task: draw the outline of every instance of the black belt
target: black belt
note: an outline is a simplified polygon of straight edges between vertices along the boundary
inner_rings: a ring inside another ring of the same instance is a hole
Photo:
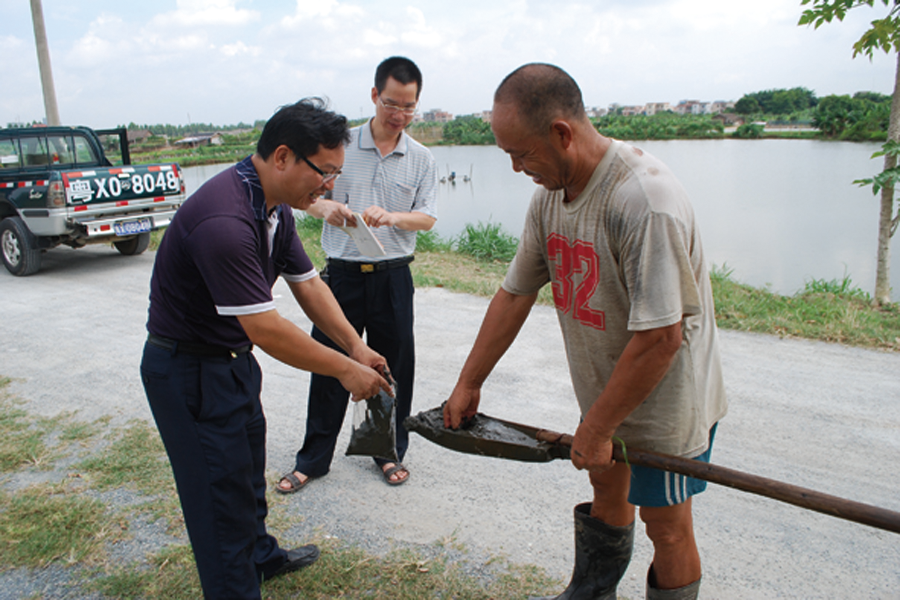
[[[407,265],[414,260],[414,256],[411,255],[398,258],[374,262],[366,262],[348,261],[331,258],[326,259],[328,267],[346,271],[365,273],[369,273],[402,267]]]
[[[177,341],[152,334],[148,334],[148,342],[153,345],[171,352],[181,352],[188,354],[203,356],[220,357],[229,357],[236,358],[237,355],[252,351],[254,345],[250,344],[233,349],[229,349],[221,346],[192,342]]]

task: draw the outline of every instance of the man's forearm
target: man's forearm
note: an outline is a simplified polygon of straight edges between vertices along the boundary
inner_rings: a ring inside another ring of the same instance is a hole
[[[346,318],[340,306],[325,282],[318,277],[299,283],[290,283],[289,286],[296,300],[311,321],[336,344],[350,354],[363,342],[359,335]]]
[[[412,211],[405,213],[394,213],[396,218],[395,227],[408,231],[430,231],[436,222],[435,218],[418,211]]]
[[[296,368],[338,378],[344,377],[351,366],[351,359],[317,342],[293,323],[282,317],[274,310],[262,313],[237,317],[252,343],[277,360]]]
[[[323,198],[319,198],[305,210],[308,215],[321,219],[326,217],[327,211],[331,204],[339,204],[337,202]]]

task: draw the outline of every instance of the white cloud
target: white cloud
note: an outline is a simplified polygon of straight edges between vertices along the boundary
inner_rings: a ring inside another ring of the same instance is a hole
[[[130,37],[121,35],[121,33],[127,26],[120,18],[107,15],[101,15],[91,23],[88,31],[81,37],[74,42],[70,51],[66,53],[65,61],[68,66],[98,67],[108,63],[111,57],[121,57],[131,55],[128,49]]]
[[[23,39],[12,35],[0,35],[0,51],[3,52],[6,57],[11,55],[8,53],[20,51],[26,45]]]
[[[340,6],[337,0],[296,0],[296,2],[294,14],[287,16],[281,19],[282,24],[287,27],[292,28],[308,22],[311,23],[318,19],[329,16],[340,8]]]
[[[235,57],[241,55],[248,55],[256,57],[261,55],[262,52],[260,48],[248,46],[240,41],[234,44],[227,44],[221,47],[220,51],[225,55],[231,57]]]
[[[362,36],[362,42],[365,44],[377,47],[384,47],[392,44],[397,41],[397,37],[394,35],[383,30],[388,29],[389,28],[382,23],[382,27],[378,30],[370,28],[364,29]]]
[[[177,26],[186,27],[219,26],[240,26],[259,20],[260,14],[256,11],[237,9],[235,0],[177,0],[177,9],[172,12],[163,13],[154,17],[152,25],[162,27]]]
[[[403,41],[413,46],[428,48],[435,48],[440,47],[446,44],[445,38],[438,29],[427,24],[425,16],[421,9],[410,6],[405,10],[411,22],[408,27],[405,27],[401,37]]]

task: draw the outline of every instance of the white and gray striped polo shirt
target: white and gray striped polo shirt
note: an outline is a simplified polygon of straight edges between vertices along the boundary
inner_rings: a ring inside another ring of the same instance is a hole
[[[341,177],[337,179],[331,195],[333,200],[347,204],[355,212],[363,213],[368,206],[377,205],[390,212],[405,212],[418,211],[437,219],[437,170],[435,160],[429,150],[403,132],[395,150],[383,158],[375,145],[369,123],[351,129],[351,141],[347,148]],[[416,232],[402,230],[395,227],[371,228],[384,247],[386,255],[376,260],[387,260],[413,254],[416,242]],[[354,242],[346,233],[325,222],[322,237],[322,247],[329,258],[361,261],[367,258],[360,254]]]

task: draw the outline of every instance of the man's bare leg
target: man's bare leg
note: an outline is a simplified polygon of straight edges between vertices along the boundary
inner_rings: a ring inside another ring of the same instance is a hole
[[[601,473],[590,472],[590,479],[594,492],[594,498],[591,511],[591,516],[600,520],[609,525],[623,527],[631,524],[635,519],[634,506],[627,501],[630,483],[630,467],[623,463],[617,463],[613,468]]]
[[[701,579],[701,563],[693,531],[692,510],[692,503],[690,497],[685,503],[667,507],[641,507],[640,515],[645,524],[647,534],[653,543],[655,552],[652,565],[657,589],[677,589]]]

